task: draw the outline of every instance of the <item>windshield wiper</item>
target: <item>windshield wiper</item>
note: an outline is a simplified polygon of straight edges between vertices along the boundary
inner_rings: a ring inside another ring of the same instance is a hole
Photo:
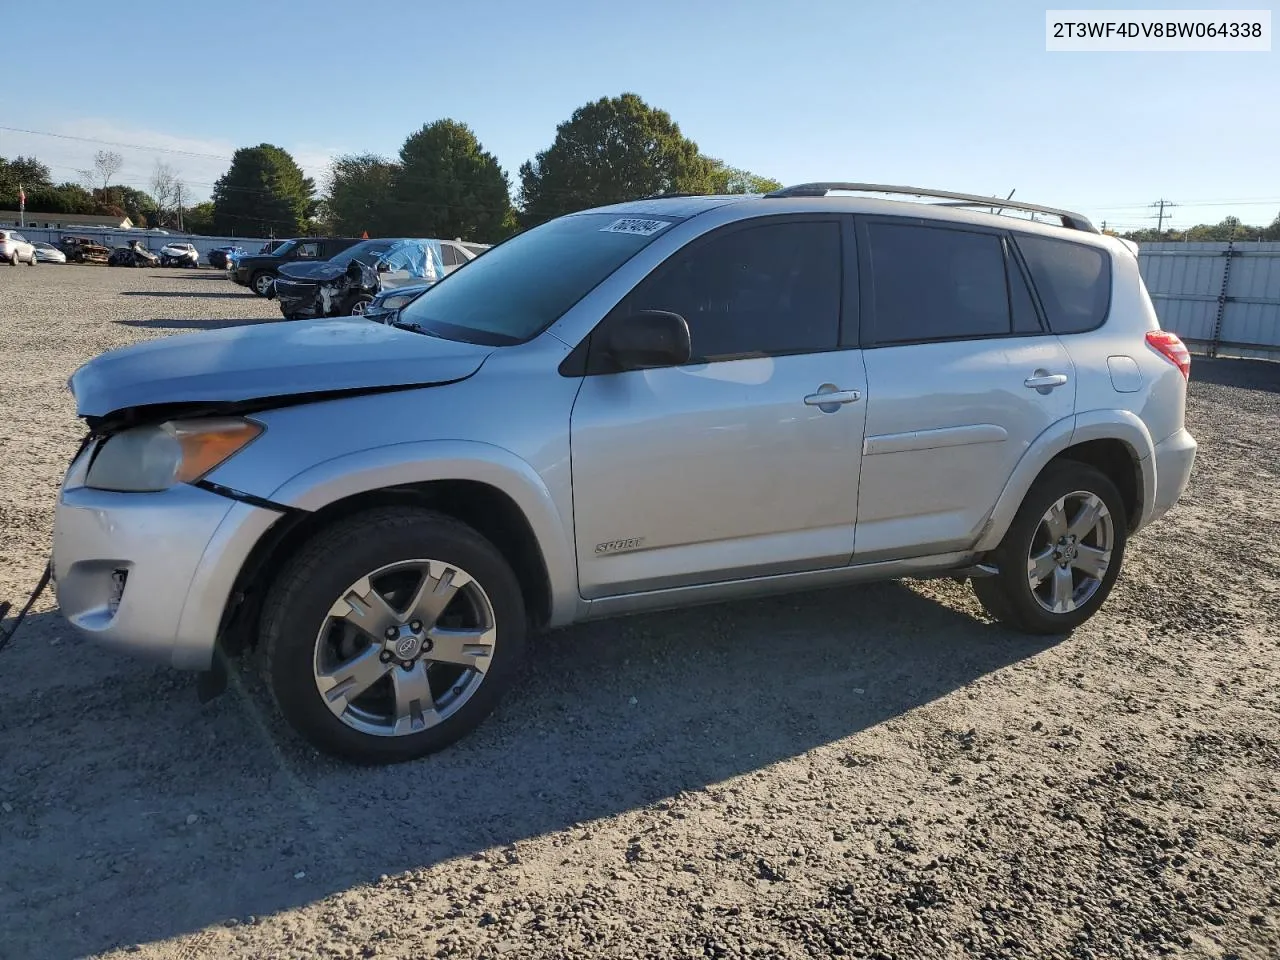
[[[388,325],[408,331],[422,334],[439,338],[438,335],[433,333],[419,324],[412,321],[406,321],[398,318],[390,321]]]

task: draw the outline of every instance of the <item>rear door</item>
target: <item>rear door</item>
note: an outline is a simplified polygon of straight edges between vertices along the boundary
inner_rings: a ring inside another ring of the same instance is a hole
[[[863,418],[864,373],[859,350],[841,348],[840,330],[857,311],[851,217],[770,217],[723,226],[678,251],[632,291],[617,311],[670,310],[685,316],[691,332],[692,360],[683,366],[622,372],[589,368],[572,410],[571,439],[575,531],[581,591],[588,598],[844,565],[852,554]]]
[[[1004,231],[927,220],[888,217],[859,219],[864,353],[869,386],[855,561],[863,562],[965,549],[973,543],[1021,456],[1044,429],[1075,412],[1075,371],[1066,349],[1044,324],[1031,293],[1022,263]]]

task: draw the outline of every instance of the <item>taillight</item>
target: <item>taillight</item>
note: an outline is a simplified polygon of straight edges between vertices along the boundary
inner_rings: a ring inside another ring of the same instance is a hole
[[[1190,363],[1190,354],[1187,348],[1178,336],[1173,332],[1161,330],[1147,332],[1146,337],[1147,343],[1179,369],[1185,377],[1189,379]]]

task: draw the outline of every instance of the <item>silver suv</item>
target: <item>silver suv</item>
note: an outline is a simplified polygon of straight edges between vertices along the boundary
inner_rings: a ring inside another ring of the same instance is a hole
[[[989,614],[1019,631],[1065,633],[1095,613],[1115,584],[1128,537],[1169,510],[1187,485],[1197,445],[1183,426],[1189,355],[1176,336],[1160,330],[1132,249],[1073,213],[961,194],[864,184],[806,184],[763,196],[653,198],[564,216],[505,241],[417,297],[388,326],[350,318],[252,326],[161,339],[106,353],[77,370],[69,384],[91,431],[66,475],[56,516],[52,568],[61,611],[88,638],[211,674],[223,660],[214,653],[258,645],[283,715],[316,746],[364,763],[405,760],[439,749],[477,725],[517,677],[528,631],[643,610],[904,576],[968,577]],[[926,203],[868,197],[872,191],[947,201]]]

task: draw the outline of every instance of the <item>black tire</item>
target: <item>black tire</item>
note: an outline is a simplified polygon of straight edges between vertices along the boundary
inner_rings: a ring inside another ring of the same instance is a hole
[[[1068,633],[1090,618],[1104,603],[1120,573],[1127,539],[1128,519],[1122,498],[1112,481],[1096,468],[1074,461],[1065,460],[1050,464],[1032,485],[1000,544],[988,559],[1000,570],[997,575],[972,578],[972,586],[984,609],[995,619],[1019,631],[1040,635],[1056,635]],[[1112,519],[1113,543],[1107,568],[1093,595],[1069,612],[1056,613],[1046,609],[1037,599],[1028,580],[1028,559],[1041,519],[1055,502],[1077,491],[1094,494],[1104,503]]]
[[[319,532],[291,558],[266,595],[262,619],[262,646],[268,683],[283,715],[300,734],[320,750],[360,764],[386,764],[416,759],[446,747],[476,727],[491,712],[514,679],[523,658],[526,639],[526,614],[519,582],[501,553],[475,530],[450,517],[423,509],[391,506],[360,513]],[[492,660],[479,687],[458,709],[436,726],[402,736],[381,736],[354,730],[330,711],[319,692],[313,672],[317,639],[330,608],[350,585],[371,572],[398,561],[426,558],[454,564],[467,571],[489,597],[497,633]]]
[[[10,266],[16,267],[19,263],[19,258],[16,250],[14,250],[11,255],[9,261]]]
[[[259,292],[258,287],[260,279],[264,276],[270,276],[269,271],[257,271],[250,277],[248,285],[255,295],[266,298],[267,294]]]

